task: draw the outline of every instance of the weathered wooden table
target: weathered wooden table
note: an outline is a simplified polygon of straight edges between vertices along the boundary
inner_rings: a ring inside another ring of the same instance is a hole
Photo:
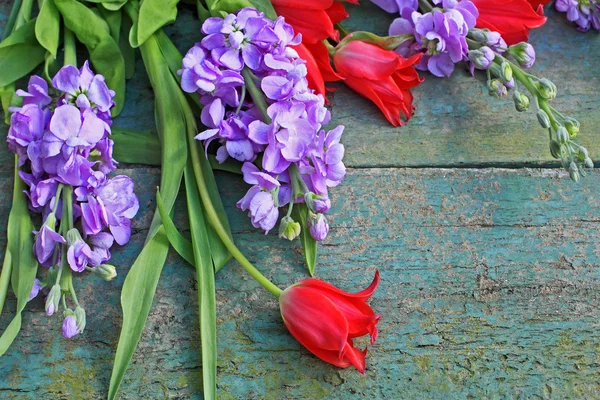
[[[392,129],[373,105],[341,86],[331,99],[334,121],[347,125],[344,139],[349,176],[333,193],[330,236],[321,247],[317,275],[351,292],[365,286],[378,268],[382,275],[382,283],[371,304],[382,316],[379,341],[370,348],[367,375],[326,365],[306,351],[287,333],[280,319],[276,302],[232,261],[217,276],[219,368],[218,385],[220,399],[341,398],[600,398],[600,208],[600,172],[594,172],[576,185],[559,169],[547,150],[547,137],[531,113],[517,114],[510,101],[489,99],[484,86],[459,70],[450,82],[430,77],[415,92],[417,112],[407,127]],[[142,204],[130,246],[114,251],[114,263],[119,266],[119,278],[109,283],[94,278],[75,281],[89,317],[85,333],[72,341],[61,338],[59,318],[46,318],[40,299],[31,302],[24,314],[24,327],[14,345],[0,360],[0,399],[93,399],[105,397],[121,322],[119,294],[127,270],[140,250],[154,209],[154,192],[160,169],[122,164],[121,171],[134,177]],[[121,390],[122,399],[201,398],[201,362],[194,272],[175,254],[170,255],[162,275],[148,323]],[[596,161],[600,159],[600,39],[595,33],[581,34],[552,12],[550,22],[531,36],[539,55],[535,70],[559,84],[557,108],[581,120],[581,139]],[[218,181],[237,244],[264,273],[282,287],[306,277],[299,245],[260,234],[234,205],[246,188],[240,177],[218,172]],[[152,94],[140,62],[134,79],[128,84],[127,105],[115,124],[139,129],[153,127]],[[0,146],[0,248],[4,248],[12,178],[10,157],[5,146]],[[363,8],[352,8],[351,28],[370,28],[383,34],[391,19],[366,2]],[[192,44],[199,26],[187,8],[169,32],[183,50]],[[0,0],[0,26],[5,21],[10,1]],[[0,319],[2,330],[11,316],[6,312]],[[7,308],[14,309],[14,297],[9,297]]]

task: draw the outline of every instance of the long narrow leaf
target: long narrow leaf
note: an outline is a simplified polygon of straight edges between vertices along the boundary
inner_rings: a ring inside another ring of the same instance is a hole
[[[197,277],[202,358],[203,384],[203,395],[205,400],[216,400],[217,347],[216,330],[216,308],[214,274],[213,263],[211,257],[211,244],[208,239],[207,229],[208,225],[205,220],[200,198],[194,175],[189,162],[185,172],[186,195]]]
[[[157,166],[161,166],[161,145],[158,136],[151,130],[140,131],[117,127],[111,127],[112,134],[111,138],[114,142],[113,157],[119,162],[150,165]]]
[[[167,236],[172,247],[191,265],[195,265],[195,261],[193,247],[191,242],[180,234],[167,211],[159,191],[157,193],[157,205]]]
[[[27,200],[23,192],[26,187],[18,175],[18,159],[15,155],[15,166],[13,200],[7,228],[8,251],[5,257],[10,257],[12,263],[11,284],[17,299],[17,306],[15,316],[0,338],[0,356],[4,354],[19,333],[21,326],[21,314],[26,305],[37,273],[38,265],[37,261],[32,250],[34,241],[32,232],[33,226],[27,204]]]
[[[317,241],[311,236],[306,223],[307,222],[308,210],[307,206],[303,202],[298,204],[294,204],[293,215],[295,221],[299,221],[302,229],[300,237],[304,252],[305,260],[307,268],[311,276],[314,274],[317,256]]]

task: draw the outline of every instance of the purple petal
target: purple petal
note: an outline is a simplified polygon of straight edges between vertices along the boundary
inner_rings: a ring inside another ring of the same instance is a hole
[[[74,95],[79,89],[80,85],[79,72],[75,66],[71,65],[68,65],[61,68],[52,80],[52,84],[57,90],[68,93]]]
[[[58,139],[67,140],[68,138],[77,136],[82,123],[81,120],[81,113],[77,108],[71,105],[64,105],[55,109],[54,113],[50,121],[50,130]]]

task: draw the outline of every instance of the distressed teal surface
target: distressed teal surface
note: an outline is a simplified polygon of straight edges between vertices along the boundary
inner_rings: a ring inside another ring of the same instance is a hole
[[[430,78],[415,92],[418,111],[409,126],[391,129],[373,106],[340,87],[333,97],[334,120],[348,124],[344,140],[349,169],[345,182],[333,191],[330,236],[320,248],[317,275],[350,292],[364,288],[378,268],[383,278],[371,304],[382,317],[378,342],[369,349],[367,376],[326,365],[302,348],[284,329],[276,302],[232,261],[216,277],[219,359],[217,392],[222,399],[352,399],[577,398],[600,398],[600,234],[600,171],[574,184],[559,170],[520,168],[527,165],[550,165],[544,135],[532,120],[513,111],[511,105],[488,98],[473,79],[459,74],[451,83]],[[120,328],[119,291],[128,268],[140,250],[154,210],[154,190],[159,181],[158,168],[122,165],[122,171],[135,179],[141,206],[130,245],[112,253],[120,275],[110,283],[91,277],[75,280],[78,296],[89,314],[85,334],[67,342],[60,335],[60,317],[46,318],[40,298],[31,302],[24,313],[24,327],[15,344],[0,360],[0,399],[104,399]],[[173,252],[167,261],[144,334],[121,389],[121,399],[202,398],[195,272]],[[578,34],[559,17],[533,35],[540,61],[538,67],[558,82],[565,96],[557,103],[583,121],[582,141],[600,154],[598,122],[600,65],[597,36]],[[300,246],[256,231],[235,204],[247,187],[237,175],[216,174],[236,243],[267,276],[282,287],[306,277]],[[153,127],[152,94],[140,62],[134,79],[128,83],[127,105],[115,125],[145,129]],[[0,249],[5,245],[12,166],[2,161],[0,171]],[[198,24],[186,8],[169,32],[182,49],[194,42]],[[369,27],[388,24],[374,8],[366,7]],[[184,203],[179,203],[175,221],[184,228]],[[463,165],[486,167],[509,165],[515,169],[483,168],[439,168]],[[0,26],[7,14],[8,1],[0,0]],[[11,318],[8,312],[0,316],[0,327],[4,328]],[[0,145],[0,160],[8,160],[8,150]],[[12,295],[7,301],[7,309],[15,309]],[[419,165],[427,168],[396,168]]]

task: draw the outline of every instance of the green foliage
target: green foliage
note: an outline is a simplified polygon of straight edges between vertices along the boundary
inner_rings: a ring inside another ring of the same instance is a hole
[[[14,31],[13,33],[0,43],[0,87],[6,86],[27,75],[43,61],[47,50],[39,44],[36,38],[35,31],[36,19],[32,19],[31,21],[27,22]]]
[[[56,59],[58,47],[60,40],[60,14],[53,0],[44,0],[42,3],[37,19],[36,18],[35,31],[36,37],[40,45],[41,45]]]
[[[305,203],[298,203],[300,204],[295,204],[292,213],[294,220],[300,222],[302,229],[300,236],[301,242],[303,247],[305,260],[307,268],[311,276],[314,275],[315,265],[316,267],[317,251],[317,242],[310,234],[307,224],[308,213],[309,211]]]

